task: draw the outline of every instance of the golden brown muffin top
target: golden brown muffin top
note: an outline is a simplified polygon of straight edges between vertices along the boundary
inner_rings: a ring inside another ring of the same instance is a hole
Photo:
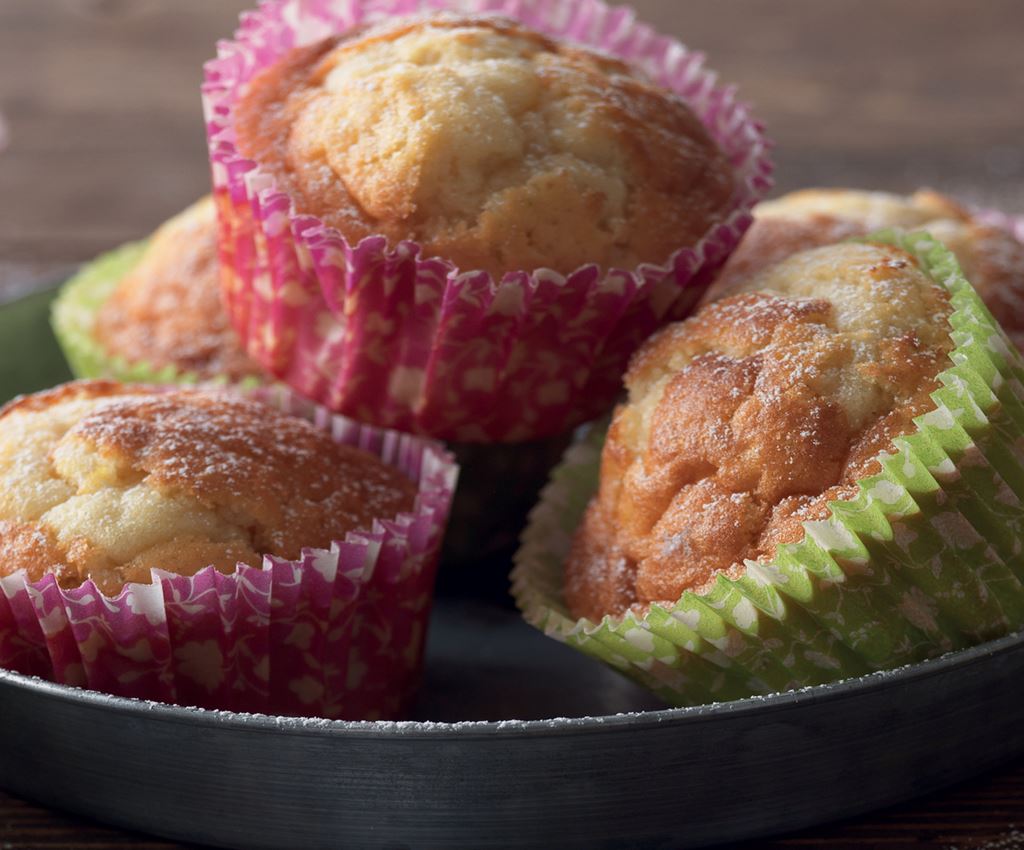
[[[115,593],[127,582],[149,582],[151,567],[190,576],[210,564],[228,574],[241,561],[258,567],[265,553],[296,559],[304,547],[326,548],[352,530],[369,529],[374,518],[389,518],[414,506],[415,488],[403,475],[361,450],[339,444],[308,422],[235,395],[189,389],[164,390],[100,381],[74,383],[14,401],[0,411],[0,572],[6,575],[25,568],[31,581],[53,572],[63,586],[74,587],[90,577],[106,593]]]
[[[595,619],[654,602],[674,604],[686,589],[701,590],[720,572],[736,578],[746,560],[771,557],[779,543],[801,540],[803,520],[826,517],[828,502],[855,494],[855,480],[878,470],[876,457],[898,435],[913,430],[912,418],[931,408],[930,394],[951,350],[948,294],[919,269],[913,257],[898,249],[884,245],[841,244],[798,253],[747,281],[746,290],[704,306],[694,317],[661,330],[636,354],[626,377],[630,400],[616,411],[602,455],[600,486],[576,535],[566,568],[565,598],[574,616]]]
[[[547,267],[565,274],[588,262],[629,269],[643,262],[664,263],[677,248],[693,245],[728,212],[736,181],[730,164],[686,103],[617,60],[549,39],[508,19],[443,15],[405,20],[298,49],[253,79],[235,111],[238,149],[270,172],[293,199],[297,212],[316,215],[352,242],[381,233],[393,244],[409,238],[423,244],[426,256],[441,256],[465,271],[483,268],[497,276],[509,271]]]
[[[1009,232],[981,221],[950,197],[925,189],[908,196],[843,189],[809,189],[792,193],[754,208],[755,221],[705,300],[714,300],[760,269],[777,262],[799,250],[833,243],[884,228],[927,231],[955,253],[966,275],[987,306],[1020,350],[1024,351],[1024,245]]]
[[[130,363],[147,362],[158,368],[172,366],[207,379],[223,376],[235,381],[263,372],[243,351],[221,303],[218,266],[216,214],[213,200],[208,195],[156,230],[138,263],[125,275],[111,297],[98,309],[92,333],[111,355],[119,355]]]

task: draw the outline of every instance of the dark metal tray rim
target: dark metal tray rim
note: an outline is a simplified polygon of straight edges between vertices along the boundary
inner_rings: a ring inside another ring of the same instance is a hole
[[[803,703],[826,703],[865,692],[900,687],[906,683],[945,674],[978,661],[1012,651],[1024,644],[1024,630],[969,648],[957,650],[932,659],[836,682],[726,702],[597,716],[549,718],[540,720],[388,721],[357,721],[304,717],[290,717],[199,708],[118,696],[51,682],[0,668],[0,682],[51,698],[133,716],[186,725],[283,733],[291,735],[425,738],[506,736],[513,735],[546,736],[579,733],[630,731],[667,724],[698,723],[727,716],[734,717],[754,712],[769,713]]]

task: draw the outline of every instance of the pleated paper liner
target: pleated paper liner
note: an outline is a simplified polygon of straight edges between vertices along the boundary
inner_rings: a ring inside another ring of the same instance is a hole
[[[106,378],[134,383],[191,385],[212,380],[193,371],[171,365],[157,366],[144,360],[130,361],[118,354],[109,351],[93,334],[97,314],[107,300],[113,296],[121,281],[141,260],[148,246],[148,239],[123,245],[101,255],[80,269],[62,288],[52,306],[51,325],[56,339],[74,375],[79,378]],[[261,381],[255,376],[250,376],[234,383],[247,388],[256,387]],[[212,383],[229,383],[228,376],[214,376]]]
[[[636,20],[631,10],[588,0],[293,0],[269,3],[244,16],[235,40],[219,44],[217,58],[208,62],[203,92],[215,195],[218,206],[226,302],[234,325],[252,358],[307,397],[363,421],[462,442],[520,442],[560,434],[610,408],[619,391],[618,379],[634,349],[659,326],[690,311],[749,225],[751,208],[771,184],[767,140],[744,104],[703,65],[703,57]],[[733,164],[738,184],[732,207],[696,244],[681,245],[664,264],[605,270],[589,263],[566,276],[544,269],[515,271],[496,281],[486,272],[456,268],[442,258],[428,258],[414,241],[389,246],[382,235],[351,244],[312,215],[300,215],[272,177],[237,151],[231,110],[250,80],[293,48],[375,19],[437,10],[508,15],[548,35],[596,48],[640,67],[691,106]]]
[[[526,620],[547,634],[613,666],[673,704],[697,704],[785,690],[891,668],[1000,636],[1024,626],[1024,363],[965,278],[952,254],[927,234],[882,231],[867,240],[895,245],[915,255],[926,273],[949,290],[952,300],[950,365],[939,376],[942,386],[931,395],[936,408],[915,420],[915,432],[894,440],[895,453],[879,455],[883,472],[860,480],[853,500],[831,503],[828,520],[806,523],[802,542],[780,546],[771,562],[749,562],[736,581],[720,575],[707,593],[686,592],[672,607],[652,605],[646,615],[607,616],[599,623],[571,618],[562,599],[562,571],[573,534],[597,485],[602,434],[597,431],[569,450],[533,513],[513,570],[513,592]]]
[[[153,569],[151,583],[129,583],[117,597],[104,596],[90,580],[71,590],[60,587],[52,575],[30,584],[23,571],[0,579],[0,666],[67,684],[123,696],[228,710],[351,719],[393,719],[406,711],[419,680],[438,555],[458,472],[450,456],[432,441],[364,426],[331,414],[279,388],[253,390],[249,395],[313,422],[341,443],[362,448],[402,471],[419,486],[413,511],[373,521],[373,527],[353,532],[327,549],[305,549],[296,561],[266,556],[260,568],[241,564],[229,575],[209,567],[190,578]]]

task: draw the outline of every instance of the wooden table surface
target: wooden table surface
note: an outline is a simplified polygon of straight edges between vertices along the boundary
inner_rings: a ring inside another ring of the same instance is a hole
[[[776,142],[778,191],[810,185],[840,185],[907,191],[926,184],[976,202],[1024,214],[1024,5],[1017,0],[987,0],[971,4],[958,0],[711,0],[637,0],[640,15],[709,54],[710,64],[754,103]],[[212,55],[215,39],[230,35],[239,11],[250,4],[239,0],[1,0],[0,5],[0,300],[24,293],[101,250],[142,235],[205,191],[208,181],[198,89],[202,61]],[[1024,761],[945,793],[846,823],[751,845],[770,848],[904,848],[1024,850]],[[66,817],[0,793],[0,848],[168,848],[177,846]]]

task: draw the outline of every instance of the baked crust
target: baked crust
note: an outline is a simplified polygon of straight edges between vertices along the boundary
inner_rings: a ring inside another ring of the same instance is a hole
[[[15,401],[0,410],[0,570],[4,575],[24,568],[32,581],[52,571],[63,586],[76,586],[89,577],[106,593],[116,593],[127,581],[149,582],[151,567],[188,575],[210,565],[229,573],[241,561],[258,567],[265,553],[296,559],[304,546],[324,548],[353,530],[370,528],[375,518],[389,518],[414,506],[415,486],[402,475],[366,452],[340,445],[310,423],[232,394],[187,389],[163,390],[93,380],[71,384]]]
[[[875,230],[892,227],[908,230],[927,230],[957,255],[965,274],[987,306],[1020,350],[1024,351],[1024,245],[1009,232],[978,220],[970,211],[949,197],[927,189],[908,196],[843,189],[810,189],[795,192],[755,207],[755,220],[705,299],[710,301],[723,296],[755,272],[778,262],[794,252],[868,234]]]
[[[212,198],[207,196],[162,226],[154,234],[142,257],[96,314],[93,334],[110,354],[120,356],[130,363],[146,362],[158,369],[168,366],[194,373],[205,379],[222,376],[237,381],[263,372],[243,351],[224,310],[220,294],[216,215]]]
[[[673,604],[686,589],[701,590],[719,574],[738,576],[746,559],[770,558],[779,544],[802,539],[802,521],[827,516],[827,502],[854,495],[856,480],[876,470],[876,454],[891,447],[892,438],[912,430],[914,417],[930,409],[938,372],[948,364],[950,303],[946,291],[926,277],[909,254],[886,245],[842,244],[802,252],[748,280],[746,289],[703,307],[694,317],[661,330],[636,354],[626,377],[630,400],[616,410],[603,451],[599,489],[574,540],[566,568],[565,597],[573,616],[595,620],[654,602]]]
[[[234,113],[239,150],[272,174],[293,199],[297,212],[316,215],[352,243],[382,233],[392,245],[406,239],[421,242],[427,255],[446,258],[463,270],[482,269],[494,274],[547,267],[566,274],[587,263],[630,269],[643,262],[664,263],[676,249],[693,244],[728,213],[735,186],[733,168],[686,103],[617,60],[552,40],[505,18],[443,15],[405,20],[298,49],[253,79]]]

